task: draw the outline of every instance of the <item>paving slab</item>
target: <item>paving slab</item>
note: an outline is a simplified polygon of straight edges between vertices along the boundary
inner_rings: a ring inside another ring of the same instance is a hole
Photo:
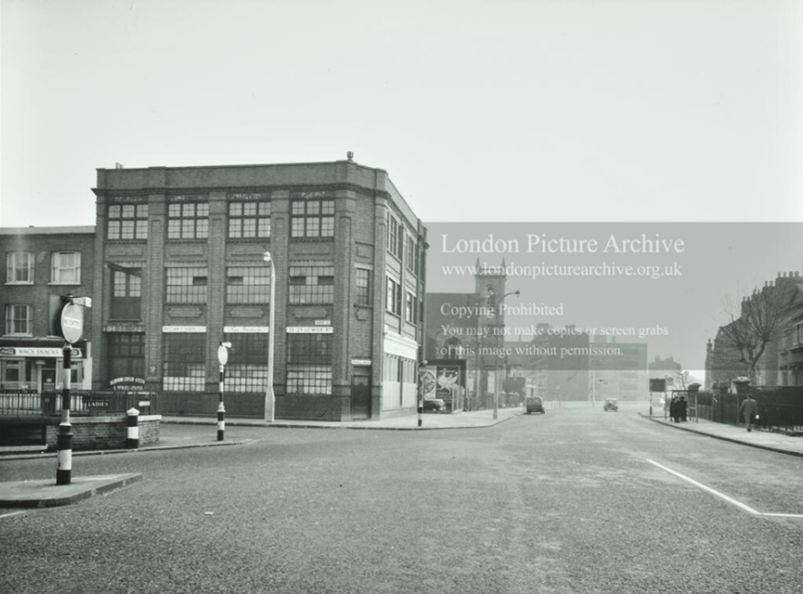
[[[55,477],[53,479],[0,482],[0,507],[15,507],[36,508],[60,506],[72,504],[95,495],[104,494],[142,480],[142,474],[136,473],[79,477],[72,477],[69,485],[57,485]]]

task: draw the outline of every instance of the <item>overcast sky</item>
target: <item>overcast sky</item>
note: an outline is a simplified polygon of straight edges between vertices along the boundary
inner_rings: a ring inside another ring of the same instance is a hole
[[[803,221],[803,2],[795,0],[540,0],[380,1],[2,0],[0,226],[92,225],[96,168],[227,164],[334,161],[353,151],[357,162],[385,170],[423,221]]]

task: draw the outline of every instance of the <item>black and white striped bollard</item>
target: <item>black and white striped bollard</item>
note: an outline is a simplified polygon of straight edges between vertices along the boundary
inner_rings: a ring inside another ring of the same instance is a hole
[[[132,408],[127,411],[127,434],[126,447],[129,449],[139,449],[139,429],[138,422],[139,410],[135,408]]]
[[[224,441],[225,425],[225,410],[224,403],[220,401],[217,411],[217,441]]]

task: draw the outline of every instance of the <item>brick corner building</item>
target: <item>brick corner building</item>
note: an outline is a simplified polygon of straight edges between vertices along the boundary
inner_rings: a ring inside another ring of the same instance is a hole
[[[219,387],[217,348],[223,340],[232,343],[226,368],[226,412],[231,416],[264,416],[268,373],[268,336],[274,332],[275,418],[338,421],[375,418],[416,410],[417,369],[422,339],[426,230],[384,171],[363,166],[349,160],[323,163],[98,169],[97,194],[94,331],[100,353],[93,375],[93,387],[100,389],[121,382],[135,381],[160,394],[160,413],[170,415],[214,415],[217,406]],[[264,254],[269,251],[275,267],[275,303],[270,303],[271,273]],[[275,328],[269,327],[272,306]]]

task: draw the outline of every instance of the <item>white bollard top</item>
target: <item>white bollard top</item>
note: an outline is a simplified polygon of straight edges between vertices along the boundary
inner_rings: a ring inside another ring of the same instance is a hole
[[[137,409],[132,407],[132,408],[125,412],[129,416],[138,416],[140,413],[141,412]]]

